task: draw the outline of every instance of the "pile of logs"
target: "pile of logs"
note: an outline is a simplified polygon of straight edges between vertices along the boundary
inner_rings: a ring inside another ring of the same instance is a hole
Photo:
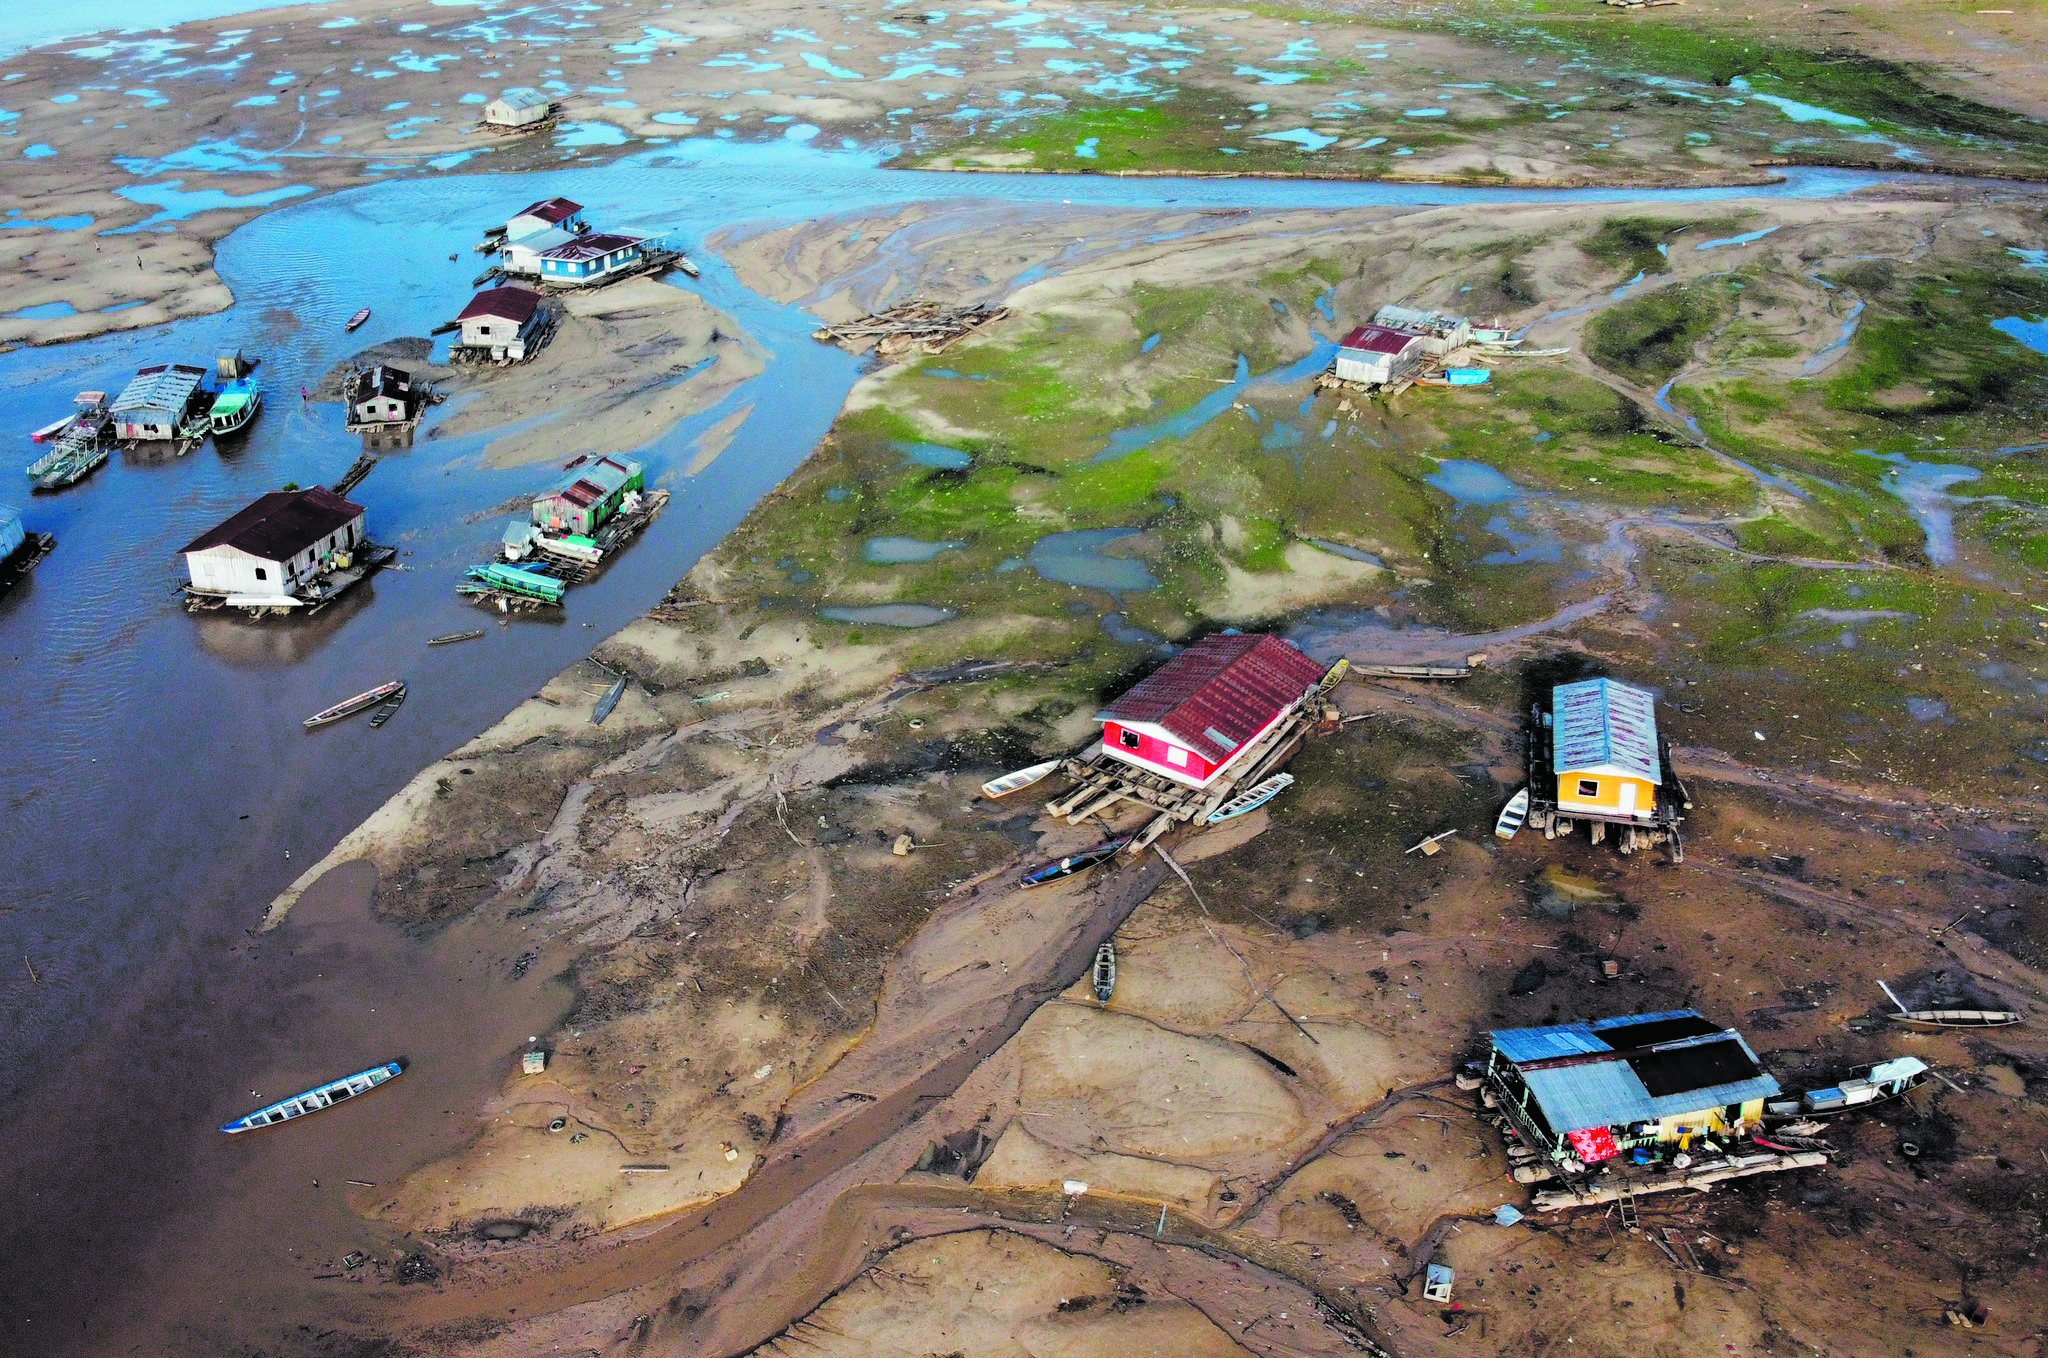
[[[960,340],[1010,316],[1008,307],[978,304],[962,307],[944,307],[935,302],[922,301],[903,304],[849,323],[822,326],[812,333],[817,341],[836,343],[853,353],[863,352],[872,344],[876,353],[889,358],[917,349],[928,354],[940,354]]]

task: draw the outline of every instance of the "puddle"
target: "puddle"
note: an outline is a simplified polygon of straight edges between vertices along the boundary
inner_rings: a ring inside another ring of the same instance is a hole
[[[1270,140],[1295,144],[1310,152],[1319,151],[1333,144],[1340,139],[1336,136],[1321,134],[1309,129],[1293,129],[1287,131],[1259,134],[1257,139]]]
[[[1111,612],[1101,616],[1102,631],[1113,641],[1121,645],[1165,646],[1164,640],[1155,634],[1129,623],[1122,612]]]
[[[1306,540],[1316,548],[1344,559],[1384,568],[1384,562],[1374,554],[1361,549],[1321,539],[1310,538]]]
[[[862,552],[862,559],[871,564],[893,565],[929,562],[943,552],[964,547],[966,543],[959,541],[929,542],[902,536],[883,536],[867,539]]]
[[[1027,554],[1026,564],[1044,579],[1079,587],[1102,589],[1114,595],[1152,590],[1159,584],[1140,560],[1104,554],[1104,548],[1112,543],[1139,535],[1132,527],[1057,532],[1040,539]]]
[[[973,460],[970,455],[959,450],[931,443],[898,442],[895,446],[911,462],[931,468],[955,470],[969,467]]]
[[[311,186],[293,185],[241,195],[213,189],[187,191],[182,189],[182,180],[170,180],[163,183],[117,187],[114,191],[118,196],[162,210],[135,224],[98,233],[110,236],[164,228],[163,224],[181,221],[205,212],[223,209],[266,207],[313,192]]]
[[[1811,356],[1802,366],[1802,375],[1811,375],[1830,365],[1852,340],[1866,306],[1865,302],[1859,299],[1853,305],[1842,321],[1838,336],[1834,341]]]
[[[856,607],[827,607],[818,610],[818,616],[827,620],[845,623],[903,628],[923,628],[950,620],[957,616],[954,610],[919,604],[888,604]]]
[[[1990,322],[1992,328],[2038,353],[2048,354],[2048,319],[2010,316]]]
[[[1524,498],[1528,493],[1494,468],[1482,463],[1457,459],[1440,462],[1436,471],[1424,478],[1426,483],[1444,492],[1460,505],[1488,505],[1505,503]]]
[[[1904,503],[1925,533],[1927,558],[1936,565],[1951,565],[1956,559],[1953,519],[1955,508],[1970,502],[1969,497],[1957,497],[1946,493],[1949,486],[1980,478],[1981,473],[1975,467],[1914,461],[1901,454],[1879,454],[1862,449],[1857,452],[1893,464],[1893,470],[1880,478],[1883,489]]]
[[[1316,335],[1316,342],[1307,355],[1292,363],[1253,378],[1242,354],[1238,357],[1234,379],[1186,409],[1147,424],[1117,431],[1091,461],[1096,463],[1116,460],[1162,439],[1188,437],[1231,408],[1245,388],[1258,384],[1282,384],[1302,380],[1327,368],[1336,346]]]
[[[1742,91],[1747,98],[1776,108],[1794,123],[1824,123],[1836,126],[1861,128],[1869,125],[1859,117],[1774,95],[1755,92],[1744,77],[1736,76],[1729,83],[1730,88]]]
[[[557,147],[574,148],[625,145],[629,139],[624,129],[606,122],[590,121],[561,124],[553,141]]]
[[[1777,225],[1737,235],[1701,242],[1695,245],[1695,249],[1701,251],[1723,247],[1750,243],[1763,238],[1780,229]]]
[[[1923,723],[1937,721],[1947,716],[1947,705],[1941,700],[1919,697],[1910,697],[1905,700],[1909,717],[1914,721]]]
[[[67,301],[58,300],[28,307],[5,314],[5,319],[52,319],[73,316],[78,314],[74,306]]]

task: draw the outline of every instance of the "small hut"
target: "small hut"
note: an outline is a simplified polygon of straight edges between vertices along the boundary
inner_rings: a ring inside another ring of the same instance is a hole
[[[485,104],[483,121],[485,126],[495,130],[510,131],[528,130],[548,121],[555,107],[547,94],[529,87],[508,88]]]
[[[1392,385],[1414,374],[1428,354],[1427,337],[1416,331],[1376,324],[1369,324],[1355,328],[1340,343],[1335,362],[1335,375],[1340,380],[1374,386]]]
[[[1472,339],[1472,326],[1465,317],[1388,303],[1380,307],[1373,317],[1373,325],[1417,332],[1425,336],[1425,352],[1434,357],[1443,357],[1470,343]]]
[[[352,372],[346,384],[345,399],[347,410],[345,425],[351,431],[377,428],[387,425],[407,423],[415,418],[431,391],[427,383],[415,381],[410,372],[380,364]]]
[[[1539,705],[1530,712],[1528,766],[1531,812],[1528,823],[1549,837],[1572,832],[1580,820],[1587,823],[1593,842],[1603,842],[1609,826],[1620,827],[1619,846],[1624,855],[1648,844],[1666,843],[1674,861],[1683,860],[1679,829],[1691,797],[1670,766],[1657,726],[1654,696],[1647,690],[1604,677],[1553,686],[1547,710]]]
[[[186,364],[159,364],[141,368],[111,405],[116,437],[131,440],[169,440],[178,438],[198,402],[200,386],[206,376],[206,369]]]
[[[1320,681],[1326,668],[1278,636],[1225,633],[1198,640],[1116,700],[1100,716],[1103,726],[1101,754],[1195,789],[1208,788],[1275,725],[1294,711],[1306,692]]]

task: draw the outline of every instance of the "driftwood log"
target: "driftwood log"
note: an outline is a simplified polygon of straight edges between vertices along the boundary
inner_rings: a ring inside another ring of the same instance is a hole
[[[928,354],[939,354],[964,338],[1008,317],[1012,312],[1006,307],[978,304],[961,307],[945,307],[931,301],[914,301],[844,324],[822,326],[813,332],[813,338],[821,342],[837,343],[853,353],[865,352],[871,345],[879,355],[894,356],[916,349]]]

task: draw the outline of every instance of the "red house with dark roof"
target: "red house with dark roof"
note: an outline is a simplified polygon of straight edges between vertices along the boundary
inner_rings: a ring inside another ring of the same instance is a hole
[[[1286,715],[1322,677],[1326,668],[1286,641],[1270,635],[1219,634],[1199,640],[1119,698],[1103,712],[1103,754],[1196,788],[1206,787]]]

